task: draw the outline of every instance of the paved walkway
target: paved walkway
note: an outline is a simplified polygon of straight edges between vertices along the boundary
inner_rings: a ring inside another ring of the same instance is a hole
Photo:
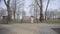
[[[60,25],[58,24],[10,24],[8,25],[4,24],[6,25],[1,24],[0,27],[0,34],[55,34],[60,34],[60,33],[59,33],[60,31],[60,29],[59,26],[60,28]],[[58,30],[54,29],[55,28],[59,28],[59,29],[59,31]]]

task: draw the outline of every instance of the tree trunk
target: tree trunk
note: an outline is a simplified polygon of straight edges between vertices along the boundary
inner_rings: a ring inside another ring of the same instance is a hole
[[[43,17],[43,12],[42,14],[43,10],[42,0],[40,0],[40,5],[41,3],[40,10],[40,22],[42,22],[44,18]]]
[[[14,21],[15,19],[15,11],[14,13]]]
[[[7,0],[7,3],[6,0],[4,0],[4,2],[7,8],[8,14],[8,22],[11,22],[11,13],[12,15],[10,8],[10,0]]]
[[[46,15],[48,14],[46,13],[47,11],[50,0],[48,0],[45,12],[45,20],[47,20]]]
[[[10,23],[11,19],[11,12],[10,7],[7,7],[8,15],[8,20]]]
[[[14,15],[14,19],[15,21],[15,17],[16,9],[16,0],[15,1],[15,6]]]

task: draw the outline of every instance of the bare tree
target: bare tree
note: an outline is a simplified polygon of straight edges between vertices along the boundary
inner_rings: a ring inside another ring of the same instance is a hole
[[[4,2],[7,8],[8,14],[8,21],[11,21],[11,15],[10,4],[10,0],[4,0]]]
[[[44,18],[43,17],[43,12],[42,14],[43,10],[42,0],[40,0],[40,5],[41,3],[40,10],[40,22],[41,20],[41,23]]]
[[[24,0],[16,0],[16,13],[17,19],[21,17],[22,16],[23,16],[23,12],[25,12],[24,9]],[[24,13],[24,15],[25,15],[25,14]],[[22,17],[22,18],[23,18],[24,17]]]
[[[17,6],[16,8],[17,4],[17,0],[12,0],[11,6],[14,18],[15,21],[15,17]]]
[[[18,21],[19,21],[21,13],[19,7],[17,13],[16,11]]]
[[[30,15],[33,16],[34,16],[34,11],[35,9],[33,4],[32,4],[28,7],[30,7]]]
[[[38,5],[36,4],[35,0],[34,1],[34,15],[36,16],[36,20],[38,16],[39,18],[40,14],[40,9]]]
[[[23,22],[24,14],[25,14],[24,10],[24,6],[25,0],[22,0],[22,8],[21,6],[22,10],[22,17],[21,24]]]
[[[50,0],[48,0],[47,5],[45,11],[45,20],[47,20],[46,15],[48,7]]]
[[[4,14],[2,13],[4,13],[4,9],[2,8],[0,8],[0,20]]]
[[[34,16],[37,23],[38,23],[38,21],[40,14],[40,8],[37,4],[35,0],[33,0],[32,4],[29,5],[30,9],[30,12],[31,16]],[[39,5],[40,5],[40,4],[39,3]]]
[[[23,16],[23,19],[26,14],[24,10],[22,12],[22,18]]]
[[[43,4],[42,0],[39,0],[40,3],[39,4],[37,0],[35,0],[40,9],[40,21],[42,22],[44,18],[43,17],[43,5],[42,2]]]

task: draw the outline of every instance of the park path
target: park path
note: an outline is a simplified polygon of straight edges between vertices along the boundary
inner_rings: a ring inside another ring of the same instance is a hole
[[[57,32],[51,28],[60,28],[60,25],[59,24],[42,24],[42,23],[39,23],[39,24],[9,24],[8,26],[7,24],[2,24],[0,25],[0,34],[59,34],[58,31]],[[60,29],[59,29],[60,30]],[[60,31],[59,32],[60,32]]]

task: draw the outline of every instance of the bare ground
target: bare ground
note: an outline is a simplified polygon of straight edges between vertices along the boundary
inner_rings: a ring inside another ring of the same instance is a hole
[[[0,24],[0,34],[59,34],[57,30],[57,32],[51,28],[60,28],[60,24],[46,24],[42,23],[44,24],[40,23],[38,24],[7,24],[9,25],[5,24]]]

